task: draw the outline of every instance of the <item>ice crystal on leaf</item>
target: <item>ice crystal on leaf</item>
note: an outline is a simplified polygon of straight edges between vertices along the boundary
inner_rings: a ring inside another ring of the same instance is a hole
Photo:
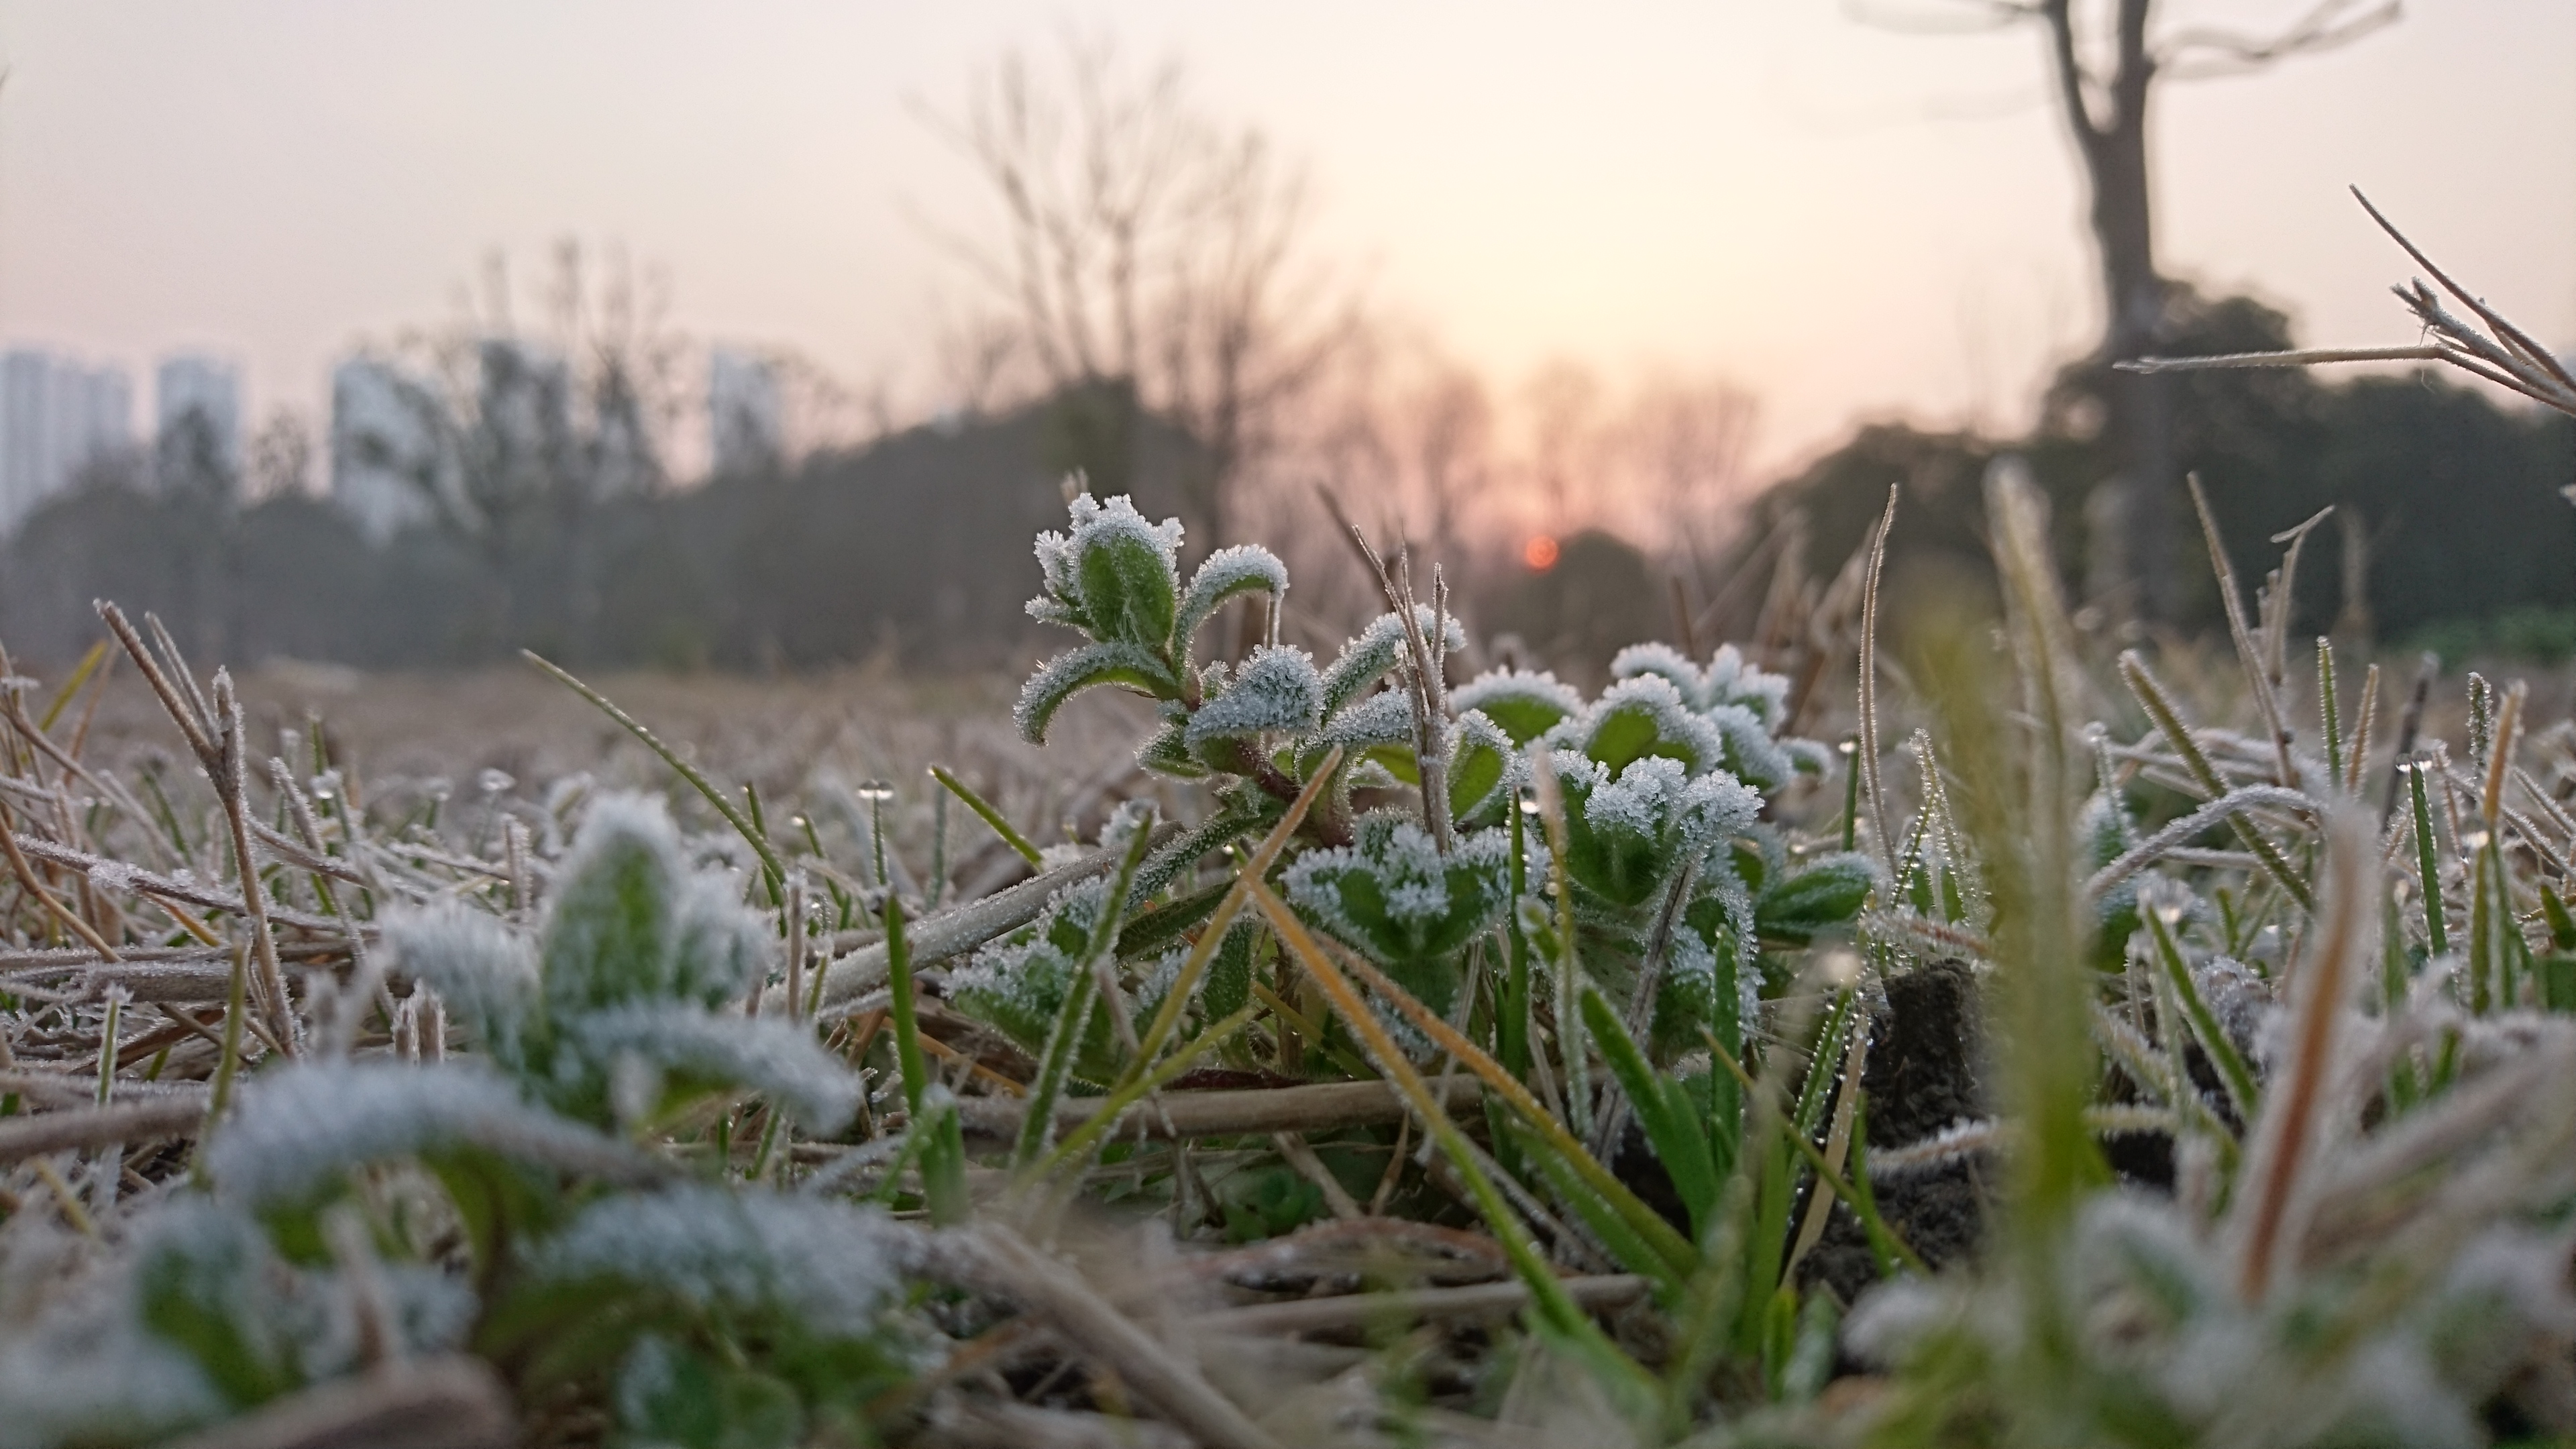
[[[778,1313],[820,1337],[857,1338],[878,1333],[898,1281],[898,1230],[876,1211],[816,1198],[686,1184],[653,1192],[620,1194],[594,1203],[530,1253],[529,1270],[540,1280],[571,1283],[608,1281],[669,1296],[699,1312],[741,1319]]]
[[[1036,546],[1045,590],[1027,606],[1032,617],[1074,628],[1101,642],[1124,642],[1165,660],[1172,658],[1179,597],[1176,569],[1181,527],[1176,519],[1149,525],[1123,495],[1102,506],[1085,494],[1070,502],[1071,530],[1066,534],[1042,533]]]
[[[1085,492],[1069,503],[1070,527],[1067,532],[1041,532],[1034,549],[1041,568],[1044,592],[1029,602],[1027,612],[1041,621],[1058,623],[1096,634],[1117,634],[1120,614],[1132,601],[1122,595],[1127,581],[1116,577],[1119,564],[1158,566],[1165,580],[1162,639],[1169,640],[1172,584],[1183,529],[1177,518],[1150,525],[1137,511],[1128,496],[1114,496],[1104,505]]]
[[[1479,711],[1507,734],[1516,745],[1527,745],[1584,708],[1580,694],[1548,673],[1498,669],[1488,671],[1449,693],[1453,709]]]
[[[1294,646],[1261,646],[1237,671],[1222,695],[1209,700],[1191,716],[1185,738],[1194,749],[1213,739],[1272,733],[1300,733],[1315,729],[1322,719],[1324,690],[1310,655]]]
[[[1779,789],[1789,783],[1798,769],[1795,761],[1748,707],[1723,703],[1708,711],[1705,717],[1722,742],[1720,759],[1723,768],[1748,784],[1766,792]]]
[[[1025,683],[1014,708],[1014,721],[1023,738],[1042,744],[1055,712],[1076,692],[1098,686],[1128,686],[1153,695],[1174,691],[1171,673],[1162,660],[1142,647],[1121,640],[1074,648],[1047,661]]]
[[[855,1112],[862,1087],[839,1059],[819,1045],[805,1024],[772,1017],[745,1019],[678,1005],[638,1004],[589,1013],[570,1024],[564,1033],[573,1055],[559,1061],[558,1071],[578,1061],[574,1070],[595,1080],[564,1085],[575,1088],[578,1099],[589,1099],[612,1086],[620,1064],[630,1063],[683,1085],[738,1086],[759,1092],[786,1110],[809,1132],[827,1135],[838,1132]]]
[[[1695,665],[1677,649],[1663,643],[1644,643],[1625,647],[1613,659],[1610,672],[1615,680],[1653,676],[1667,680],[1691,710],[1707,713],[1728,705],[1748,709],[1766,732],[1782,724],[1789,680],[1748,664],[1734,645],[1721,646],[1706,666]]]
[[[263,1072],[244,1087],[240,1106],[205,1145],[202,1161],[221,1199],[255,1208],[295,1205],[324,1196],[347,1172],[367,1164],[469,1146],[535,1165],[566,1158],[596,1161],[619,1150],[615,1141],[528,1101],[511,1081],[487,1070],[463,1064],[427,1067],[380,1063],[295,1063]]]
[[[1633,759],[1614,776],[1607,767],[1583,755],[1550,756],[1567,801],[1567,865],[1577,882],[1616,906],[1641,905],[1668,876],[1689,861],[1703,859],[1719,842],[1752,824],[1762,804],[1758,793],[1723,772],[1692,777],[1682,761],[1650,753]]]
[[[1189,583],[1178,606],[1174,641],[1184,652],[1196,631],[1226,600],[1241,594],[1267,592],[1275,602],[1282,601],[1290,583],[1285,565],[1277,556],[1259,545],[1241,544],[1218,550],[1201,563]]]
[[[1508,898],[1509,838],[1500,830],[1475,832],[1461,837],[1445,857],[1419,823],[1396,811],[1378,811],[1360,817],[1352,845],[1307,853],[1282,878],[1289,899],[1328,931],[1383,964],[1414,992],[1444,1011],[1454,990],[1453,960],[1468,942],[1499,923]]]
[[[1326,742],[1354,748],[1385,744],[1412,744],[1414,733],[1413,703],[1408,693],[1383,690],[1335,713],[1323,728],[1322,737]]]
[[[1709,708],[1730,704],[1751,709],[1766,729],[1776,729],[1784,722],[1789,681],[1785,676],[1765,671],[1745,661],[1734,644],[1721,645],[1703,672],[1705,699]]]
[[[1691,709],[1671,681],[1651,673],[1613,683],[1584,714],[1559,726],[1556,733],[1565,743],[1615,775],[1636,761],[1653,756],[1677,761],[1692,776],[1702,775],[1724,763],[1725,743],[1712,723]]]
[[[1408,649],[1403,621],[1398,614],[1390,612],[1380,615],[1346,643],[1331,665],[1323,671],[1325,713],[1335,714],[1405,660]],[[1445,647],[1451,650],[1465,649],[1467,640],[1463,624],[1453,616],[1439,621],[1428,605],[1416,605],[1415,618],[1427,641],[1434,638],[1434,630],[1446,627]]]

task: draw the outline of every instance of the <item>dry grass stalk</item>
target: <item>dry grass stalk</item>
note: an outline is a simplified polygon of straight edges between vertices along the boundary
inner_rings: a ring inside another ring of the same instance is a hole
[[[2354,987],[2378,952],[2380,859],[2376,830],[2354,809],[2338,809],[2327,818],[2324,859],[2326,889],[2306,958],[2291,978],[2288,1048],[2267,1089],[2222,1237],[2232,1245],[2237,1291],[2247,1302],[2263,1302],[2294,1269],[2295,1250],[2314,1202],[2312,1165],[2339,1128],[2338,1037]]]

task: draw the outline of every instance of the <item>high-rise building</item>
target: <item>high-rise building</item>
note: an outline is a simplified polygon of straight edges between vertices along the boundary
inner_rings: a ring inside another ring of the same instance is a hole
[[[434,508],[423,484],[437,482],[443,470],[433,395],[387,360],[358,355],[339,362],[332,371],[329,469],[332,498],[352,516],[369,539],[380,544],[405,528],[431,520]]]
[[[712,473],[717,476],[754,471],[776,464],[784,453],[781,396],[774,364],[754,354],[718,347],[709,353],[708,404]]]
[[[208,435],[213,461],[228,472],[237,474],[241,464],[241,391],[239,369],[229,361],[204,353],[179,353],[164,358],[156,371],[156,438],[168,439],[194,416]]]
[[[20,347],[0,355],[0,533],[13,528],[31,510],[68,485],[92,459],[131,446],[131,385],[123,370],[111,364],[92,367],[42,348]]]

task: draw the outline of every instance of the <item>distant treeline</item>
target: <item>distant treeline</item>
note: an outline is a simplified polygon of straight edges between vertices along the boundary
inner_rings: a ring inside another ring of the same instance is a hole
[[[2200,481],[2241,584],[2249,591],[2280,563],[2285,545],[2273,540],[2332,506],[2336,512],[2308,536],[2295,583],[2297,632],[2361,632],[2385,641],[2448,647],[2465,637],[2504,651],[2553,653],[2576,638],[2541,619],[2576,620],[2576,509],[2562,490],[2576,483],[2576,420],[2531,408],[2498,406],[2494,392],[2453,383],[2449,372],[2354,376],[2325,370],[2215,370],[2170,376],[2178,458]],[[2126,617],[2137,583],[2122,576],[2117,534],[2130,523],[2107,506],[2113,449],[2102,433],[2104,371],[2080,364],[2058,375],[2031,436],[2006,440],[1892,424],[1873,425],[1761,499],[1747,548],[1774,531],[1803,539],[1807,567],[1830,574],[1866,540],[1894,481],[1905,487],[1888,567],[1899,596],[1907,579],[1986,575],[1981,475],[2005,452],[2024,458],[2054,503],[2054,529],[2071,590],[2108,621]],[[2174,306],[2167,354],[2204,355],[2275,350],[2294,345],[2285,316],[2247,298],[2205,299],[2183,292]],[[2188,500],[2178,499],[2177,626],[2192,632],[2224,627],[2213,572]]]
[[[241,663],[284,657],[384,668],[478,664],[526,645],[576,665],[768,670],[893,655],[957,668],[1024,662],[1036,633],[1021,608],[1036,586],[1031,537],[1063,522],[1061,477],[1079,465],[1106,491],[1132,491],[1151,516],[1186,512],[1182,482],[1206,462],[1184,433],[1139,414],[1130,395],[1093,389],[994,417],[900,432],[869,447],[661,494],[588,497],[578,488],[541,489],[479,529],[445,518],[373,544],[332,504],[302,494],[249,503],[183,469],[106,469],[33,513],[0,556],[0,637],[19,657],[60,662],[97,637],[93,598],[159,613],[192,655]],[[2361,632],[2392,641],[2550,653],[2576,645],[2576,511],[2560,490],[2576,481],[2576,427],[2429,375],[2342,377],[2303,371],[2225,371],[2173,379],[2180,459],[2200,477],[2241,579],[2260,580],[2279,561],[2278,535],[2333,504],[2337,516],[2309,536],[2297,582],[2296,630]],[[2107,624],[2125,618],[2137,584],[2118,572],[2120,517],[2104,508],[2113,452],[2101,433],[2103,372],[2084,364],[2059,375],[2033,434],[2014,440],[1876,424],[1756,501],[1729,569],[1766,578],[1786,544],[1815,575],[1836,571],[1865,538],[1893,480],[1906,489],[1889,568],[1895,598],[1915,580],[1986,571],[1979,477],[2005,452],[2025,458],[2051,499],[2070,587]],[[1656,562],[1604,534],[1573,538],[1552,575],[1530,576],[1513,564],[1466,572],[1485,583],[1461,602],[1482,629],[1517,635],[1535,658],[1576,665],[1636,638],[1669,634],[1669,591]],[[2169,351],[2240,353],[2289,345],[2287,319],[2253,301],[2181,297]],[[2188,546],[2174,561],[2186,630],[2220,622],[2210,570],[2180,502]],[[1764,586],[1732,587],[1725,570],[1696,584],[1759,603]]]
[[[423,524],[372,545],[342,509],[305,495],[232,506],[217,489],[152,487],[138,470],[106,470],[36,511],[8,546],[0,590],[0,640],[25,657],[62,660],[97,638],[94,597],[160,614],[192,655],[235,662],[287,657],[383,668],[475,664],[528,646],[575,664],[750,669],[811,667],[889,652],[967,667],[998,662],[1037,632],[1022,607],[1037,585],[1030,543],[1040,529],[1063,526],[1064,434],[1087,410],[1046,404],[992,419],[904,431],[861,451],[823,453],[793,468],[715,479],[694,489],[518,510],[505,532]],[[1185,439],[1148,424],[1119,437],[1110,468],[1146,508],[1175,513],[1175,472],[1192,461]]]

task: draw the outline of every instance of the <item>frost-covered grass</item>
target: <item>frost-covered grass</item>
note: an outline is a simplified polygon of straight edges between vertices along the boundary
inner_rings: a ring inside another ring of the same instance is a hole
[[[550,680],[354,681],[275,671],[240,691],[112,615],[121,684],[88,667],[0,691],[0,800],[9,834],[0,933],[0,1445],[144,1444],[222,1425],[241,1442],[369,1442],[426,1426],[454,1444],[1299,1443],[2466,1445],[2576,1435],[2576,735],[2520,684],[2383,676],[2361,647],[2293,638],[2267,599],[2243,600],[2232,650],[2088,653],[2057,594],[2038,497],[2006,467],[1987,482],[2002,614],[1875,597],[1795,659],[1638,645],[1593,697],[1525,668],[1468,669],[1476,635],[1403,559],[1379,572],[1383,608],[1348,640],[1282,638],[1285,567],[1246,544],[1187,569],[1180,527],[1084,496],[1039,544],[1032,617],[1073,637],[1015,683],[607,681],[608,712]]]

